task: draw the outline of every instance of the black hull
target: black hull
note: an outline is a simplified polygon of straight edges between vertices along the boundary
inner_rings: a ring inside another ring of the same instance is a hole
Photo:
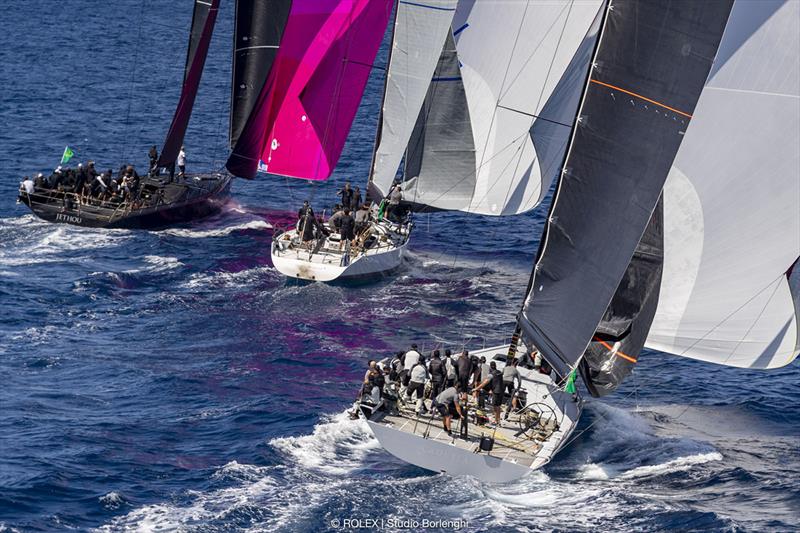
[[[224,175],[188,177],[185,182],[166,184],[150,180],[150,185],[163,194],[164,200],[156,205],[127,210],[121,207],[113,208],[91,205],[78,205],[77,202],[66,201],[63,195],[55,197],[48,191],[31,194],[20,193],[19,201],[28,206],[36,216],[49,222],[99,228],[158,229],[202,218],[219,212],[229,198],[232,177]]]

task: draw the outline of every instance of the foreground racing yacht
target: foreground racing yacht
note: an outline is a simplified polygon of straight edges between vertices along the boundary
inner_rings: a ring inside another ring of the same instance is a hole
[[[579,374],[587,391],[597,398],[613,392],[633,370],[643,349],[729,366],[750,369],[774,369],[790,364],[800,353],[800,114],[800,66],[794,54],[800,45],[800,5],[796,2],[750,2],[729,0],[676,4],[611,0],[600,7],[601,25],[595,38],[580,101],[545,228],[515,329],[526,352],[535,350],[553,371],[545,375],[520,370],[526,402],[497,427],[476,428],[474,407],[468,403],[463,410],[470,433],[444,432],[442,420],[403,406],[404,392],[394,393],[392,383],[379,388],[370,380],[362,390],[359,410],[383,447],[398,458],[426,469],[490,481],[509,481],[545,464],[565,445],[580,413],[580,398],[569,393],[571,379]],[[487,350],[484,357],[502,367],[518,352],[514,341],[510,346]],[[539,427],[525,431],[531,424],[514,422],[527,411]],[[751,173],[755,160],[759,169],[757,187]],[[772,117],[768,127],[761,127],[764,115]]]

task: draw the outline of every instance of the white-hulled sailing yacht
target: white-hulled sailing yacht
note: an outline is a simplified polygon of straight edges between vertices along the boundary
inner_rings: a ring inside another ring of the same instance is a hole
[[[577,373],[593,397],[613,392],[635,366],[643,347],[734,367],[769,369],[789,365],[800,353],[800,151],[800,68],[795,55],[800,43],[800,5],[796,2],[749,2],[742,0],[669,4],[611,0],[602,6],[602,19],[575,124],[558,179],[557,189],[517,323],[521,343],[538,353],[553,368],[549,378],[527,371],[522,376],[527,406],[497,428],[475,426],[470,403],[466,437],[440,431],[441,420],[418,415],[388,390],[378,404],[365,395],[360,408],[383,447],[399,458],[430,470],[471,475],[486,481],[510,481],[546,463],[565,444],[581,410],[578,397],[571,406],[566,386]],[[486,358],[500,363],[516,354],[519,346],[513,345],[485,351]],[[522,430],[530,425],[512,420],[523,416],[531,404],[530,420],[542,421],[534,432]],[[550,425],[542,404],[549,402],[558,423]],[[771,117],[768,127],[759,127],[765,115]]]

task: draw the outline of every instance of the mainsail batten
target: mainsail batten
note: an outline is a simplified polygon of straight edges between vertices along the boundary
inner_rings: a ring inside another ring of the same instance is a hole
[[[312,180],[324,180],[330,176],[339,158],[366,84],[373,62],[386,29],[392,8],[392,0],[295,0],[292,4],[280,48],[267,81],[226,167],[237,176],[254,177],[261,160],[265,172]]]
[[[646,346],[681,356],[737,367],[772,368],[787,365],[798,356],[797,294],[786,275],[800,254],[800,78],[797,51],[800,47],[800,3],[765,0],[761,2],[735,2],[713,71],[709,77],[665,187],[665,268],[658,308]]]
[[[573,138],[549,217],[545,238],[542,242],[530,289],[518,321],[527,339],[533,343],[562,375],[574,368],[590,342],[617,289],[655,209],[670,168],[711,67],[731,6],[731,2],[667,4],[625,1],[610,1]]]
[[[182,89],[179,101],[158,161],[159,167],[164,167],[174,163],[177,157],[187,129],[198,88],[200,83],[219,7],[219,0],[204,1],[196,0],[195,5]]]

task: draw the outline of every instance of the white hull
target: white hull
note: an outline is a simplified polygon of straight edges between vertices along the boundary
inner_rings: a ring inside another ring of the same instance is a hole
[[[334,234],[318,251],[311,253],[299,243],[297,231],[293,229],[278,236],[272,241],[271,256],[273,264],[278,271],[290,278],[312,281],[329,282],[336,280],[350,280],[381,275],[396,269],[401,265],[408,242],[410,230],[406,228],[399,230],[396,225],[377,223],[373,225],[379,236],[377,244],[347,259],[338,246],[338,235]]]
[[[549,377],[536,371],[518,367],[522,378],[522,387],[528,393],[528,406],[553,414],[558,423],[558,428],[541,441],[515,434],[513,424],[509,423],[500,429],[470,425],[469,430],[472,440],[466,440],[448,435],[441,427],[441,419],[419,416],[414,419],[408,417],[387,415],[380,412],[368,417],[368,424],[381,445],[391,454],[404,461],[435,472],[442,472],[452,475],[468,475],[487,482],[508,482],[519,478],[547,464],[558,451],[566,444],[576,425],[582,409],[580,398],[559,390]],[[508,345],[472,352],[476,356],[485,355],[488,363],[497,354],[506,354]],[[481,435],[495,437],[495,446],[491,452],[478,451],[477,441]],[[458,435],[457,423],[453,420],[453,434]],[[505,363],[495,359],[500,370]]]

